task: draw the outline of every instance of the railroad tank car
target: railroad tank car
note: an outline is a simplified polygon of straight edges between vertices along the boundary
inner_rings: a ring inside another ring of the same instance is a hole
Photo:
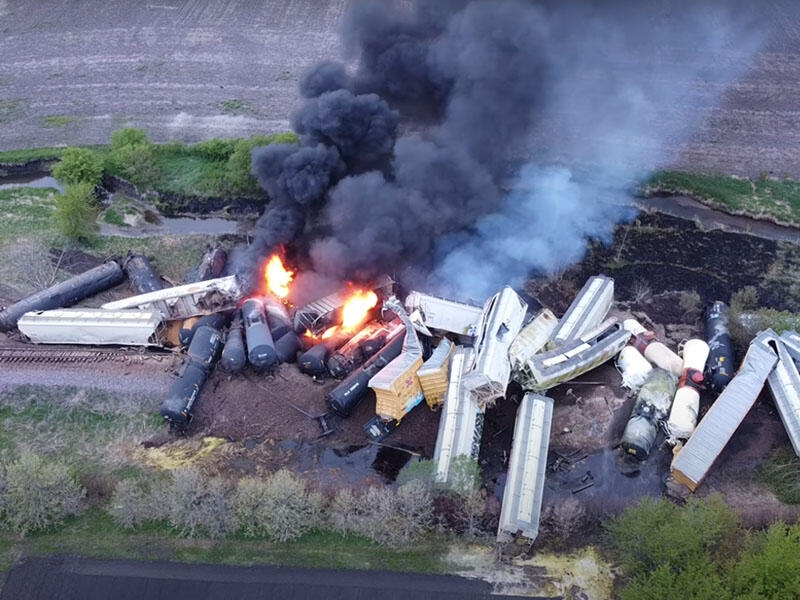
[[[127,274],[131,288],[138,294],[143,294],[163,289],[164,286],[160,277],[146,256],[138,254],[129,253],[122,262],[122,266]]]
[[[7,307],[0,312],[0,330],[9,330],[15,327],[20,317],[27,312],[61,308],[70,306],[86,298],[115,286],[122,282],[125,277],[125,273],[120,264],[112,259],[102,264],[64,281],[42,290]]]
[[[316,344],[298,356],[297,360],[300,371],[308,375],[316,377],[325,377],[328,375],[327,362],[330,350],[324,341]]]
[[[275,342],[275,349],[279,363],[287,363],[297,361],[297,353],[301,350],[302,345],[298,335],[292,330],[288,331]]]
[[[698,339],[690,339],[685,344],[683,350],[683,370],[673,402],[667,426],[672,441],[689,438],[696,427],[699,410],[699,394],[704,382],[703,370],[705,366],[709,352],[708,344],[704,340]]]
[[[349,416],[357,407],[369,389],[369,380],[395,358],[400,355],[403,346],[405,327],[397,329],[397,335],[388,341],[385,346],[364,363],[361,368],[356,369],[325,397],[325,401],[334,413],[344,417]]]
[[[374,321],[364,326],[360,331],[334,353],[327,361],[327,369],[333,377],[340,379],[345,377],[364,362],[384,345],[389,334],[388,325]]]
[[[186,274],[185,283],[192,283],[221,277],[227,263],[227,252],[221,247],[207,249],[205,252],[198,267],[192,269]]]
[[[706,364],[707,380],[712,391],[718,394],[724,390],[733,377],[735,366],[735,359],[733,347],[728,327],[728,306],[720,301],[714,301],[706,310],[704,315],[705,337],[709,347],[709,354]]]
[[[162,417],[169,422],[171,427],[175,429],[185,429],[189,424],[193,416],[193,409],[202,388],[219,355],[222,342],[219,331],[209,326],[205,325],[198,328],[188,350],[178,378],[170,388],[160,410]]]
[[[267,321],[273,340],[278,340],[284,336],[288,331],[293,331],[294,327],[285,306],[281,302],[274,298],[268,297],[264,297],[264,304]]]
[[[222,350],[221,361],[223,368],[232,373],[238,373],[243,369],[247,361],[247,356],[243,333],[244,329],[240,311],[236,313],[227,333],[225,343]]]
[[[671,403],[677,387],[677,376],[661,368],[654,368],[649,372],[639,390],[632,411],[621,438],[620,444],[624,452],[633,456],[640,460],[644,460],[648,457],[657,436],[659,423],[667,417]]]
[[[245,328],[246,343],[249,361],[255,368],[266,369],[275,366],[278,361],[273,339],[268,326],[263,301],[259,298],[248,298],[242,305],[242,315]]]
[[[184,321],[184,325],[179,332],[179,340],[182,347],[186,347],[190,345],[193,338],[199,327],[206,325],[211,327],[219,331],[223,331],[230,321],[231,315],[231,311],[223,311],[201,316],[192,322],[189,328],[185,330],[185,325],[193,319],[188,319]]]

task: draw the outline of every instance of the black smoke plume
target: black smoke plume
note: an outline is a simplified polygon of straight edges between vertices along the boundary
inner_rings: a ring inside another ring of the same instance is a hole
[[[634,181],[672,158],[667,150],[685,142],[698,120],[693,102],[712,108],[727,85],[740,74],[763,38],[759,24],[743,6],[708,2],[528,2],[520,0],[370,1],[351,2],[341,24],[346,63],[324,62],[309,71],[299,85],[306,102],[291,120],[303,146],[256,149],[252,170],[277,207],[265,213],[259,226],[258,253],[301,233],[304,222],[315,224],[302,232],[312,266],[319,275],[338,278],[371,277],[384,270],[435,292],[480,301],[505,283],[515,283],[532,271],[551,272],[581,258],[588,240],[607,240],[617,222],[631,215],[625,206]],[[400,125],[407,134],[397,138]]]

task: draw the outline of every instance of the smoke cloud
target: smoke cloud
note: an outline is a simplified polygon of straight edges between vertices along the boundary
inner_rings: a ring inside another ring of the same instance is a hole
[[[302,233],[312,267],[321,276],[340,278],[372,277],[383,270],[432,292],[480,302],[504,284],[519,282],[531,273],[550,273],[582,258],[588,240],[608,240],[615,224],[632,216],[627,201],[633,183],[670,159],[698,124],[694,105],[714,106],[727,85],[740,76],[764,37],[762,28],[744,7],[700,2],[535,3],[518,0],[465,0],[401,2],[353,1],[342,21],[342,46],[355,69],[329,60],[308,71],[299,85],[306,102],[291,120],[303,146],[273,146],[253,151],[253,172],[276,205],[261,218],[255,251],[261,252]]]

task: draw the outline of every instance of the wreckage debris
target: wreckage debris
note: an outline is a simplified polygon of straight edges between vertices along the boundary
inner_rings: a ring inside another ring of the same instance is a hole
[[[534,391],[543,391],[564,383],[597,367],[617,355],[627,343],[631,333],[626,330],[614,319],[608,319],[595,330],[552,350],[537,354],[524,364],[522,368],[514,373],[514,378],[524,389]]]
[[[475,339],[475,347],[476,351],[473,369],[464,376],[461,383],[472,395],[479,407],[483,409],[494,404],[497,399],[504,396],[511,376],[511,366],[508,354],[509,348],[522,327],[527,311],[527,304],[510,287],[506,287],[486,302]]]
[[[678,452],[671,464],[672,474],[676,481],[685,485],[691,490],[695,491],[746,415],[754,404],[778,358],[775,353],[774,346],[778,338],[772,330],[759,333],[751,343],[740,368],[732,380],[710,408],[686,443]]]
[[[333,412],[343,417],[347,417],[356,409],[368,390],[371,378],[400,354],[404,340],[405,326],[400,322],[388,335],[386,345],[364,363],[362,367],[356,369],[335,388],[325,396],[325,402]]]
[[[82,300],[120,284],[125,279],[125,273],[118,262],[110,260],[100,265],[64,281],[49,287],[11,305],[0,311],[0,330],[7,331],[13,329],[22,315],[28,312],[39,311],[68,307]],[[133,306],[111,307],[112,309],[129,308],[142,308]]]
[[[181,320],[191,317],[236,308],[242,293],[238,280],[235,275],[177,286],[143,294],[103,304],[102,308],[108,310],[115,310],[137,308],[145,310],[159,310],[167,320]]]
[[[706,366],[706,379],[711,390],[717,394],[721,393],[733,377],[734,361],[734,351],[728,327],[728,308],[726,304],[716,300],[707,309],[704,316],[705,337],[709,347],[709,354]]]
[[[476,334],[483,311],[481,307],[433,296],[417,291],[410,291],[405,300],[405,308],[416,328],[422,334],[433,337],[435,332],[442,334],[450,333],[462,337],[465,342],[470,341]]]
[[[583,334],[597,328],[605,319],[613,302],[614,288],[614,279],[604,276],[593,276],[588,279],[558,323],[551,337],[554,346],[559,346],[578,338]]]
[[[397,325],[397,321],[391,324],[376,321],[370,321],[362,329],[334,352],[327,362],[327,369],[334,378],[342,379],[362,364],[384,346],[388,337],[390,330]]]
[[[464,374],[471,369],[474,356],[474,348],[467,346],[456,346],[450,359],[448,383],[444,402],[442,406],[437,438],[433,456],[436,481],[445,485],[449,480],[453,461],[460,456],[467,456],[474,459],[478,457],[483,429],[484,414],[469,393],[461,384]]]
[[[227,253],[222,247],[208,248],[203,255],[199,266],[191,270],[186,274],[185,283],[193,283],[217,278],[221,277],[225,269],[227,262]]]
[[[653,369],[652,365],[634,346],[628,345],[622,349],[617,358],[616,364],[622,378],[622,386],[632,393],[636,393],[645,382]]]
[[[553,409],[553,400],[543,395],[527,393],[520,403],[517,413],[497,535],[498,542],[507,541],[519,533],[530,540],[534,540],[538,533],[545,478],[547,467],[547,458]],[[592,485],[592,481],[584,487]]]

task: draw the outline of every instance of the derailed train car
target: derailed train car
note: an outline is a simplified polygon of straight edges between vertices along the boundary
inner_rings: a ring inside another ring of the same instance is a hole
[[[242,317],[244,322],[246,342],[249,362],[255,367],[261,369],[271,368],[277,364],[278,360],[273,339],[267,322],[264,304],[260,298],[249,298],[242,303]]]
[[[202,388],[205,383],[219,356],[222,343],[220,332],[209,326],[201,326],[196,332],[189,347],[186,358],[180,369],[179,376],[172,385],[161,407],[160,412],[163,418],[169,423],[171,428],[177,430],[182,430],[187,428],[193,417],[195,404]]]

